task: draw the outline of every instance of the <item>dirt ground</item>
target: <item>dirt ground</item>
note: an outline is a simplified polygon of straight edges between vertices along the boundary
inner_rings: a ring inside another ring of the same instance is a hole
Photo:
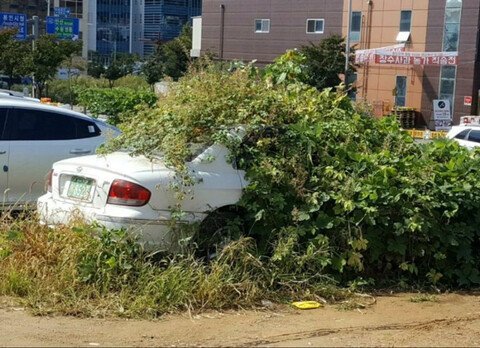
[[[170,315],[156,321],[113,319],[84,319],[69,317],[34,317],[23,308],[13,306],[0,298],[0,346],[206,346],[480,346],[480,294],[455,294],[439,295],[432,301],[413,303],[411,299],[415,293],[376,297],[376,304],[361,310],[340,310],[335,306],[328,306],[314,310],[302,311],[283,306],[267,310],[204,313],[200,315]]]

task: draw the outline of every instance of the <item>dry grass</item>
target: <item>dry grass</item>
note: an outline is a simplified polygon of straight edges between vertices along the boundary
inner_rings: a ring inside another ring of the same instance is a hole
[[[192,256],[178,256],[155,261],[147,258],[138,245],[124,231],[107,231],[94,226],[75,225],[52,229],[39,225],[34,218],[12,219],[3,217],[0,222],[0,295],[14,296],[19,299],[35,313],[41,315],[52,313],[80,316],[117,316],[154,318],[168,312],[187,310],[194,312],[209,309],[221,309],[260,306],[263,299],[279,302],[287,302],[292,300],[321,298],[341,300],[350,296],[348,292],[340,290],[328,282],[310,284],[285,281],[284,275],[279,282],[278,272],[268,260],[264,261],[253,253],[254,245],[252,240],[247,238],[231,243],[216,260],[208,264],[201,263]]]

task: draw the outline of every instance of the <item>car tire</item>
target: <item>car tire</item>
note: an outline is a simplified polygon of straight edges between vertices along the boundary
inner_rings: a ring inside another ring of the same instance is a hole
[[[229,243],[238,239],[243,235],[243,220],[240,214],[235,211],[214,211],[207,216],[200,226],[195,239],[196,251],[197,257],[207,262],[211,262],[219,257],[222,251]]]

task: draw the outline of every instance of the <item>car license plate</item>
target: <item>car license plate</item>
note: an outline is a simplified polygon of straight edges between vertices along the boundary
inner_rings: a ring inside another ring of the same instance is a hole
[[[75,199],[87,201],[90,200],[90,196],[91,190],[93,184],[93,180],[88,178],[74,176],[70,179],[70,183],[67,192],[67,197]]]

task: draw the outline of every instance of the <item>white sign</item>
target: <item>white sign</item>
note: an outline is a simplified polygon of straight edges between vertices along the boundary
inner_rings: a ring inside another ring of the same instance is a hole
[[[450,108],[450,104],[449,100],[433,100],[433,117],[435,124],[435,131],[444,130],[450,130],[452,122]]]

